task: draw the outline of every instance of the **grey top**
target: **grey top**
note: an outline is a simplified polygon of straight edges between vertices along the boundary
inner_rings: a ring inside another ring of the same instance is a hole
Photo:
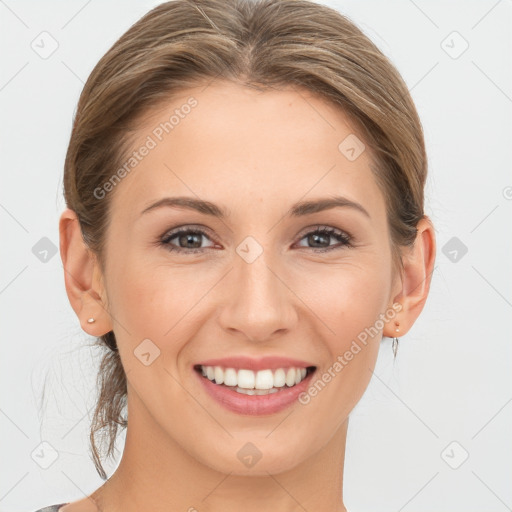
[[[34,512],[58,512],[60,507],[62,507],[65,505],[67,505],[67,503],[60,503],[62,504],[58,504],[49,506],[39,509],[36,511]]]

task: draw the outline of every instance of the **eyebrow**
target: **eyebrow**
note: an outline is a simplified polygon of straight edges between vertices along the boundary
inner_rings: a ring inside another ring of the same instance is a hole
[[[141,213],[141,215],[145,214],[150,211],[163,207],[182,208],[194,210],[200,213],[224,219],[230,216],[230,211],[211,202],[190,197],[181,196],[179,197],[165,197],[146,207]],[[354,209],[362,213],[369,218],[371,218],[369,213],[362,205],[343,196],[333,196],[315,200],[299,202],[295,204],[286,212],[285,216],[295,217],[299,217],[338,207],[346,207]]]

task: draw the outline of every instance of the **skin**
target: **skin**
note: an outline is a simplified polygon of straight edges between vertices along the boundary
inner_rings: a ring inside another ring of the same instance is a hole
[[[427,298],[435,256],[434,228],[427,216],[419,223],[415,247],[402,250],[404,271],[394,276],[384,197],[371,174],[369,148],[351,162],[337,149],[341,141],[355,131],[342,111],[305,90],[256,91],[237,84],[216,81],[209,86],[190,89],[145,117],[132,148],[139,148],[152,130],[192,95],[199,103],[112,191],[112,221],[108,230],[105,272],[82,241],[75,213],[67,208],[60,218],[61,250],[67,294],[84,330],[95,337],[114,329],[128,384],[129,425],[122,459],[114,475],[92,495],[61,508],[63,512],[100,509],[107,511],[163,510],[239,511],[242,503],[245,511],[346,511],[342,501],[345,446],[349,415],[365,391],[374,369],[382,336],[404,336],[415,322]],[[190,367],[201,360],[228,355],[284,355],[312,362],[321,376],[364,330],[399,301],[403,309],[378,332],[307,406],[296,403],[279,413],[258,417],[237,414],[224,409],[207,395]],[[210,201],[231,211],[224,220],[191,210],[165,207],[140,215],[143,209],[164,196],[187,196]],[[334,191],[364,206],[370,217],[353,208],[339,207],[295,218],[284,216],[294,202],[329,197]],[[171,244],[184,250],[180,254],[156,243],[174,227],[200,224],[207,234],[188,240],[174,237]],[[348,248],[332,236],[322,237],[318,245],[307,235],[320,224],[350,233],[354,245]],[[160,349],[160,356],[147,367],[133,354],[136,347],[147,337]],[[264,251],[253,263],[247,263],[235,250],[247,236],[252,236]],[[236,453],[249,441],[263,454],[251,469],[240,462]],[[203,253],[193,253],[188,247],[203,247]],[[329,246],[335,248],[329,252],[315,252]]]

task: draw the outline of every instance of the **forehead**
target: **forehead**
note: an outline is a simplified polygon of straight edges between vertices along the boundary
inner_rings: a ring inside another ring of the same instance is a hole
[[[383,200],[370,170],[371,154],[355,131],[353,124],[340,108],[304,89],[291,87],[285,89],[261,91],[229,82],[214,82],[209,85],[183,90],[171,99],[148,112],[140,123],[132,141],[128,158],[136,152],[135,162],[128,174],[116,188],[113,201],[120,204],[125,203],[138,207],[129,209],[140,212],[147,203],[167,195],[190,195],[242,209],[265,201],[266,205],[287,206],[282,203],[289,197],[297,200],[305,196],[335,193],[366,203],[369,210],[383,207]]]

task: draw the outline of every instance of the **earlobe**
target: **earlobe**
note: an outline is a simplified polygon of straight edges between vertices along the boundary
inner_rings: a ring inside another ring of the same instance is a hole
[[[65,285],[68,298],[72,307],[79,319],[83,330],[92,335],[98,336],[112,330],[110,319],[102,302],[101,280],[96,278],[99,271],[96,257],[83,241],[81,230],[76,213],[68,208],[61,214],[59,225],[61,259],[63,264]],[[95,322],[88,322],[89,318],[94,318]]]
[[[401,337],[408,332],[422,311],[428,296],[435,261],[436,249],[435,233],[433,225],[428,217],[424,216],[417,225],[417,236],[413,247],[403,255],[402,288],[395,301],[401,303],[402,309],[397,315],[396,319],[399,323],[399,330]],[[384,336],[392,337],[396,336],[394,322],[390,322],[383,333]]]

